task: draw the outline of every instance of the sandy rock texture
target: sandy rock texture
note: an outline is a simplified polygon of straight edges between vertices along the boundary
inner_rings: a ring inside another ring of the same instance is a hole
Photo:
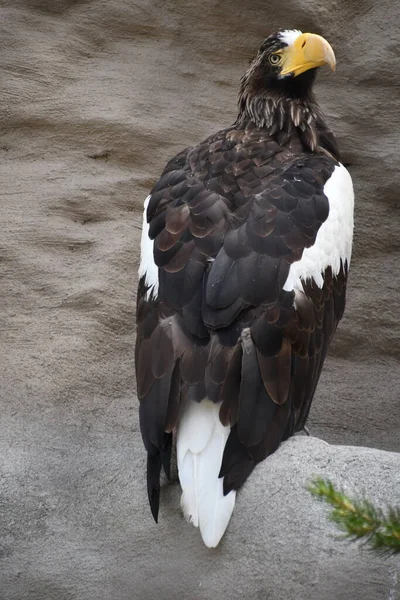
[[[400,9],[396,0],[284,0],[274,3],[257,0],[182,0],[4,0],[0,2],[0,185],[1,203],[0,258],[0,397],[1,403],[0,600],[78,600],[176,598],[233,598],[248,588],[248,598],[347,598],[368,600],[390,598],[390,567],[330,540],[322,506],[315,509],[302,490],[304,474],[323,467],[329,476],[331,465],[340,481],[361,482],[379,499],[393,498],[396,456],[373,450],[328,447],[315,440],[289,442],[279,454],[255,472],[242,494],[225,543],[216,553],[206,554],[195,531],[185,526],[177,508],[177,489],[168,491],[162,524],[157,530],[148,517],[143,483],[144,457],[138,427],[133,371],[134,301],[143,200],[170,156],[235,120],[237,83],[263,37],[281,25],[321,33],[333,44],[339,62],[336,76],[321,72],[316,94],[340,140],[344,160],[353,175],[357,197],[355,242],[347,309],[322,376],[309,423],[312,433],[332,443],[370,446],[399,452],[400,337],[398,268],[399,256],[400,129],[398,28]],[[319,515],[319,532],[311,532],[307,524],[313,515]],[[299,545],[292,530],[299,525],[306,536]],[[264,507],[262,490],[275,497]],[[354,581],[354,595],[345,596],[349,581]],[[242,559],[237,572],[229,561]]]

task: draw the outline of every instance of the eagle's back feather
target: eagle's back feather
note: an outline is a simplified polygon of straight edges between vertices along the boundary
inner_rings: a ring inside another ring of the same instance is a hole
[[[187,516],[200,527],[205,543],[212,546],[219,542],[234,506],[234,492],[242,485],[256,464],[276,450],[282,440],[304,427],[328,346],[344,308],[346,283],[351,249],[353,199],[351,181],[346,171],[329,152],[307,152],[297,131],[278,137],[249,122],[222,131],[171,160],[148,200],[138,296],[136,360],[142,436],[149,456],[165,455],[172,431],[177,429],[178,470],[183,491],[182,506]],[[149,487],[149,501],[159,500],[152,470]]]

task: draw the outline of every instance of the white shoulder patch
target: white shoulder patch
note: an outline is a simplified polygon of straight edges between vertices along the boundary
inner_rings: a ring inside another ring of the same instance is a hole
[[[140,248],[141,250],[141,255],[139,268],[138,272],[139,278],[145,277],[146,284],[149,288],[146,294],[146,300],[152,294],[157,297],[158,293],[159,282],[158,277],[158,268],[154,261],[153,249],[154,245],[154,241],[149,238],[149,225],[146,216],[147,208],[149,204],[151,196],[149,195],[144,202],[143,223],[142,227],[141,244]]]
[[[294,43],[295,40],[301,35],[302,35],[302,32],[298,30],[284,30],[286,31],[279,32],[278,37],[280,38],[283,43],[285,43],[289,46]]]
[[[334,275],[339,274],[341,261],[350,263],[352,249],[353,229],[354,195],[351,177],[346,168],[341,164],[336,166],[331,176],[324,185],[324,192],[329,201],[329,214],[327,219],[320,227],[313,246],[304,250],[301,260],[292,264],[283,289],[289,291],[296,289],[302,290],[302,281],[313,279],[318,287],[322,288],[324,282],[323,273],[330,266]]]

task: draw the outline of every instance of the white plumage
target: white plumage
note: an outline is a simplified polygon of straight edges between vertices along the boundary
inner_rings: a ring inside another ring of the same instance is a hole
[[[218,477],[221,466],[224,448],[230,432],[230,426],[224,427],[219,420],[220,404],[215,404],[204,398],[200,403],[190,401],[186,407],[177,430],[177,454],[179,478],[182,489],[181,506],[187,519],[199,528],[204,542],[207,547],[216,547],[225,532],[234,508],[236,492],[232,491],[224,497],[223,492],[223,480]]]
[[[143,220],[141,240],[141,258],[138,273],[139,279],[145,276],[145,283],[149,288],[146,294],[146,299],[148,299],[152,293],[156,297],[158,294],[158,289],[159,285],[158,276],[158,268],[154,261],[153,248],[154,250],[154,241],[149,238],[149,225],[147,221],[146,214],[151,196],[149,195],[145,200],[144,205]]]
[[[318,287],[322,288],[324,283],[323,274],[328,267],[332,267],[332,274],[337,275],[340,270],[341,261],[346,261],[349,267],[352,248],[353,226],[354,194],[352,180],[346,168],[341,164],[336,166],[331,176],[324,185],[324,192],[329,201],[329,215],[318,231],[314,245],[304,250],[301,260],[296,262],[291,265],[288,277],[283,288],[285,290],[302,289],[301,281],[313,279]]]
[[[281,40],[289,46],[293,44],[298,37],[302,34],[302,32],[298,30],[284,30],[279,33],[279,36]]]

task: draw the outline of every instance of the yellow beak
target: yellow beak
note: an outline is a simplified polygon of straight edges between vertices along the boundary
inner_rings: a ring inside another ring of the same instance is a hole
[[[336,66],[336,59],[332,48],[328,42],[322,37],[315,34],[303,33],[289,46],[282,51],[282,68],[280,73],[281,77],[290,74],[296,76],[310,69],[322,66],[326,64],[334,71]]]

